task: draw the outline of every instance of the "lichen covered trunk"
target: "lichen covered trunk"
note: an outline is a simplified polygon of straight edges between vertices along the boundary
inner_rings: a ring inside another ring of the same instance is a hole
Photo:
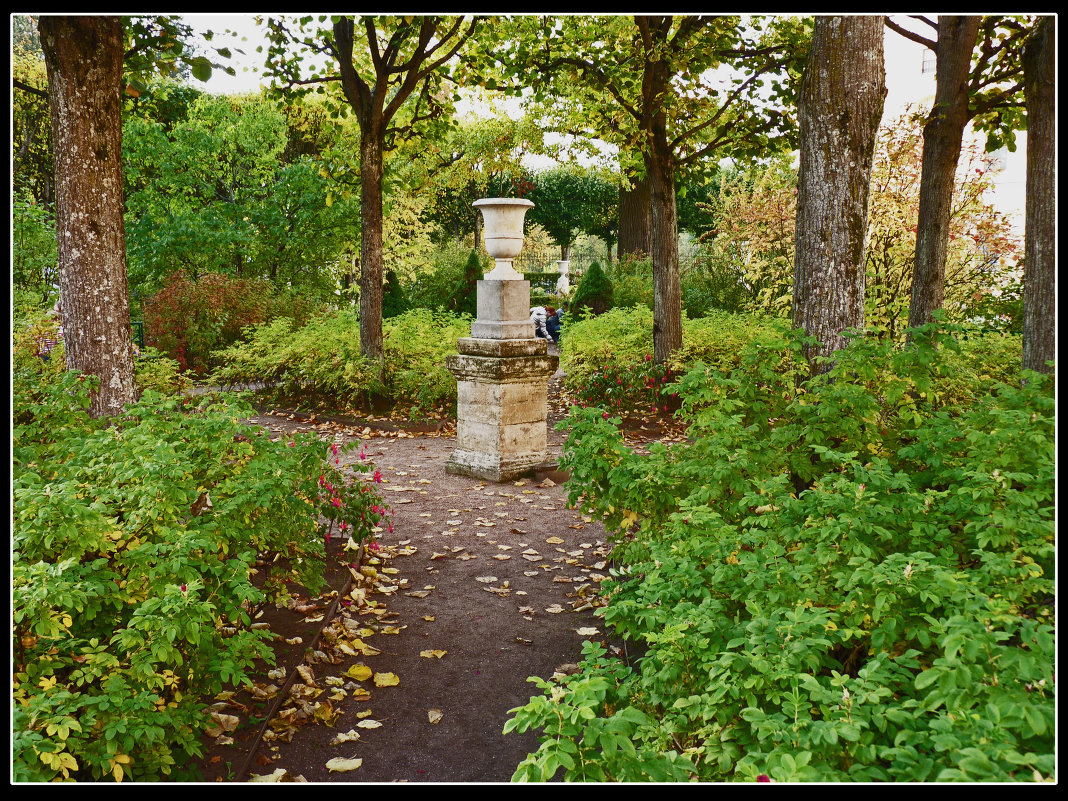
[[[812,45],[802,82],[799,110],[800,132],[800,162],[794,274],[793,324],[819,341],[804,351],[815,373],[826,370],[828,365],[816,365],[816,357],[829,355],[845,345],[844,330],[863,327],[865,278],[864,251],[871,169],[877,129],[881,118],[885,92],[882,17],[826,17],[816,19]]]
[[[114,415],[135,400],[135,392],[124,237],[120,99],[124,45],[122,24],[118,17],[44,17],[39,26],[48,75],[56,177],[56,212],[60,294],[67,368],[100,378],[99,388],[91,397],[90,415],[98,417]]]

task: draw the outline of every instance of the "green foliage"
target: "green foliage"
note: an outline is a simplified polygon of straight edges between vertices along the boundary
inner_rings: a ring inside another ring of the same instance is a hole
[[[54,215],[44,205],[33,200],[27,192],[19,192],[14,195],[12,203],[12,283],[15,288],[36,293],[43,303],[49,296],[52,284],[58,281],[58,262]]]
[[[490,267],[489,257],[456,241],[440,246],[433,254],[430,267],[427,271],[419,273],[407,290],[412,308],[439,309],[459,313],[467,313],[474,316],[476,311],[476,283]]]
[[[585,272],[582,278],[569,306],[569,310],[572,316],[579,318],[585,313],[596,315],[602,314],[613,307],[613,285],[598,262],[594,261]]]
[[[177,361],[168,358],[154,348],[146,348],[135,361],[135,385],[140,393],[151,391],[166,396],[182,394],[192,386],[192,381],[183,375]]]
[[[14,323],[12,351],[12,372],[22,370],[36,376],[38,381],[49,383],[65,371],[65,351],[63,341],[59,336],[59,321],[49,310],[25,306]]]
[[[604,622],[645,654],[631,667],[591,646],[577,675],[538,684],[545,693],[516,710],[505,729],[543,729],[541,749],[522,762],[514,778],[545,777],[564,765],[564,777],[659,778],[668,761],[698,780],[854,781],[1018,780],[1051,779],[1054,771],[1055,412],[1052,378],[1015,373],[1008,384],[953,382],[963,329],[932,324],[916,331],[913,346],[899,349],[871,334],[855,337],[826,375],[802,381],[802,368],[782,369],[769,355],[792,352],[789,364],[802,365],[800,331],[753,344],[730,373],[698,365],[676,383],[690,435],[686,442],[636,455],[625,446],[617,426],[597,409],[576,409],[561,427],[569,430],[562,467],[571,472],[570,497],[589,514],[602,516],[617,545]],[[635,749],[595,750],[596,739],[623,726]]]
[[[447,309],[460,314],[467,314],[473,318],[477,316],[477,282],[481,279],[489,266],[488,259],[481,258],[476,250],[472,249],[464,266],[462,278],[457,282],[448,302]]]
[[[569,320],[562,346],[562,365],[567,374],[566,387],[589,405],[603,405],[622,412],[632,405],[646,407],[664,397],[661,389],[666,371],[650,374],[653,316],[648,306],[639,306],[627,309],[615,308],[601,315],[576,321]],[[666,369],[674,374],[685,370],[700,362],[728,372],[738,366],[745,347],[752,342],[780,337],[785,328],[781,321],[752,315],[733,315],[722,312],[714,312],[705,318],[683,321],[683,342]],[[789,364],[789,350],[783,349],[765,354],[777,368],[786,369]],[[656,391],[652,396],[649,392],[655,385]]]
[[[413,413],[448,407],[456,403],[456,381],[445,365],[446,356],[456,353],[458,338],[471,335],[471,318],[465,314],[460,316],[441,310],[414,309],[384,323],[385,353],[385,368],[384,379],[388,395],[396,402],[412,403]]]
[[[562,166],[535,174],[532,189],[527,197],[536,204],[527,213],[530,222],[540,224],[563,250],[570,248],[579,232],[591,228],[598,228],[606,233],[612,230],[607,218],[611,215],[604,207],[611,202],[610,192],[606,192],[607,182],[599,178],[599,174],[569,166]],[[601,211],[601,226],[595,224],[597,210]]]
[[[265,278],[280,287],[288,283],[321,298],[334,291],[335,265],[352,246],[360,221],[358,198],[325,157],[298,156],[294,162],[284,160],[288,129],[286,116],[264,98],[203,96],[161,110],[153,103],[129,114],[124,126],[123,153],[127,189],[126,224],[131,285],[148,292],[160,287],[168,275],[179,268],[193,275],[211,272],[249,278]]]
[[[16,781],[162,779],[201,752],[200,732],[211,719],[202,699],[248,680],[255,660],[272,660],[268,631],[250,627],[261,605],[286,599],[290,580],[317,592],[322,583],[323,543],[339,520],[357,542],[367,538],[386,512],[374,485],[361,481],[350,487],[322,444],[312,437],[270,441],[265,432],[239,424],[253,412],[246,403],[215,398],[168,398],[147,390],[141,401],[104,422],[87,416],[90,379],[68,372],[47,383],[29,368],[14,372],[12,594],[13,644],[13,776]]]
[[[299,328],[290,320],[282,317],[248,330],[247,340],[219,353],[220,367],[213,372],[209,380],[225,386],[246,385],[262,381],[272,386],[276,401],[297,403],[302,406],[317,405],[341,411],[353,409],[365,404],[369,395],[383,395],[397,402],[411,403],[416,411],[446,406],[455,401],[456,383],[444,365],[446,355],[455,352],[457,339],[470,333],[470,318],[442,311],[416,308],[384,321],[385,358],[383,371],[360,354],[358,314],[351,310],[321,313]]]
[[[387,270],[385,276],[382,304],[382,315],[384,319],[394,317],[406,311],[409,305],[406,293],[397,276],[393,270]]]
[[[633,254],[626,254],[605,271],[611,278],[613,306],[620,308],[643,306],[650,308],[654,306],[653,283],[653,269],[652,260],[647,257],[636,258]]]

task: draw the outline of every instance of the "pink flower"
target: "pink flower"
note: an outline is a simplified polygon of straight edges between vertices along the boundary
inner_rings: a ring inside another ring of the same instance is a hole
[[[379,546],[376,541],[372,541],[368,543],[368,549],[373,551],[377,551],[379,550]]]
[[[340,508],[342,505],[340,498],[335,497],[331,499],[331,503],[337,508]]]
[[[333,455],[337,457],[338,451],[338,446],[336,443],[332,443],[334,444],[331,444],[331,450]]]
[[[392,534],[394,529],[393,527],[393,523],[389,521],[388,526],[388,532]]]
[[[770,778],[767,774],[760,774],[757,779],[757,783],[771,783],[772,780]]]
[[[602,414],[602,418],[606,420],[610,417],[609,416],[607,412],[603,412]]]
[[[187,593],[187,585],[183,583],[180,587],[180,591],[184,594]]]
[[[367,457],[364,448],[361,447],[361,450],[359,454],[359,458],[362,460],[366,460]]]
[[[379,469],[375,469],[373,476],[373,480],[377,483],[382,483],[382,475]]]
[[[348,526],[347,522],[342,521],[340,524],[340,529],[342,532],[346,531],[346,530]]]

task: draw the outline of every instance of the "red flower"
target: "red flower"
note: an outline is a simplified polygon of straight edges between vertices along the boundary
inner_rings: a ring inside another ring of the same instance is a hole
[[[377,483],[382,483],[382,475],[379,469],[375,469],[373,476],[373,480]]]

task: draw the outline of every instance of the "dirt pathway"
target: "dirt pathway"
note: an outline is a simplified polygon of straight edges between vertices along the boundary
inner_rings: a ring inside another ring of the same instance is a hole
[[[247,759],[247,775],[234,775],[235,761],[226,759],[231,775],[224,774],[219,748],[214,748],[215,780],[339,782],[508,782],[521,759],[538,747],[536,733],[502,735],[509,711],[539,692],[527,676],[547,676],[580,660],[583,640],[606,640],[604,627],[591,604],[597,584],[609,574],[604,526],[566,507],[566,488],[545,477],[495,484],[445,473],[445,464],[456,443],[449,430],[416,436],[321,425],[316,433],[365,442],[367,454],[383,474],[385,495],[395,511],[393,533],[381,532],[382,550],[362,563],[378,575],[355,583],[355,592],[342,597],[316,648],[293,677],[274,673],[274,680],[295,679],[275,718],[262,727],[265,735]],[[265,415],[252,421],[278,432],[315,429],[313,425]],[[558,458],[564,436],[549,428],[550,456]],[[560,404],[551,405],[550,425],[560,418]]]

